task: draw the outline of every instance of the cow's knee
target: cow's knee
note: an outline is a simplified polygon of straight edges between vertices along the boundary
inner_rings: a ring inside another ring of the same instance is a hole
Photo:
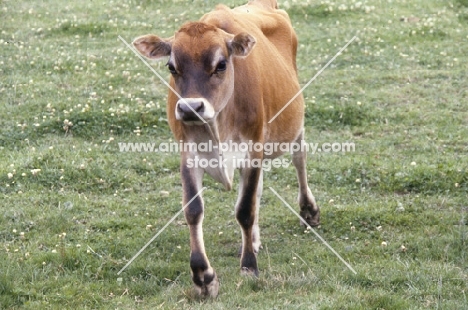
[[[238,222],[242,229],[247,230],[247,229],[251,229],[254,223],[255,219],[255,211],[253,207],[249,206],[243,206],[245,207],[240,207],[236,208],[236,218]]]

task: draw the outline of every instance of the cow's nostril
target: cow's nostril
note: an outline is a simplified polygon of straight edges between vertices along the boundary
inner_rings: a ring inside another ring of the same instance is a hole
[[[204,110],[204,105],[203,101],[201,101],[197,104],[199,105],[195,107],[193,107],[196,112],[200,112]]]

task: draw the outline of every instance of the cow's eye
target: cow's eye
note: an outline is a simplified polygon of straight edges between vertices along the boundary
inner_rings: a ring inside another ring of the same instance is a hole
[[[227,67],[226,61],[222,60],[224,61],[220,61],[217,65],[215,71],[215,73],[217,73],[225,71]]]
[[[178,73],[177,72],[173,64],[169,63],[167,65],[168,69],[170,72],[170,73],[174,75]]]

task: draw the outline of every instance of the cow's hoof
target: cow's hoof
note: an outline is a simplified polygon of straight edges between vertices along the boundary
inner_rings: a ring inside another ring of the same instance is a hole
[[[207,283],[203,283],[202,286],[195,285],[195,290],[200,297],[207,298],[214,298],[218,296],[219,290],[219,281],[216,274],[215,273],[214,277],[211,282]]]
[[[316,227],[320,225],[320,210],[315,211],[311,210],[303,210],[300,212],[300,216],[304,219],[307,224],[313,227]],[[300,222],[301,226],[306,226],[304,222],[301,219]]]
[[[256,279],[259,275],[259,273],[258,269],[254,268],[242,267],[241,270],[241,275],[243,276],[247,276],[256,277]]]

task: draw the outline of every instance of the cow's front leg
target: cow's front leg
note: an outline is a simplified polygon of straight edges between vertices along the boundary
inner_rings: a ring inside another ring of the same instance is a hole
[[[307,176],[306,165],[306,161],[307,155],[305,151],[302,146],[304,135],[303,130],[295,142],[301,146],[300,150],[292,153],[292,162],[296,169],[299,186],[299,195],[300,215],[309,225],[314,226],[318,226],[320,223],[320,210],[310,189],[308,185]],[[302,226],[304,224],[301,222]]]
[[[198,195],[185,209],[184,212],[190,233],[190,265],[192,273],[192,279],[195,285],[195,288],[198,294],[205,297],[214,297],[218,296],[219,284],[215,271],[210,264],[205,251],[203,236],[202,224],[204,216],[204,208],[202,196]],[[183,189],[183,202],[184,206],[201,190],[202,186],[203,170],[198,168],[188,168],[185,161],[182,159],[181,168],[181,173]]]
[[[242,230],[241,268],[241,273],[246,274],[252,274],[258,277],[258,271],[256,254],[260,245],[258,225],[258,220],[256,220],[258,215],[257,210],[257,199],[258,201],[257,192],[261,174],[261,168],[242,168],[240,174],[239,194],[236,206],[236,218]]]

